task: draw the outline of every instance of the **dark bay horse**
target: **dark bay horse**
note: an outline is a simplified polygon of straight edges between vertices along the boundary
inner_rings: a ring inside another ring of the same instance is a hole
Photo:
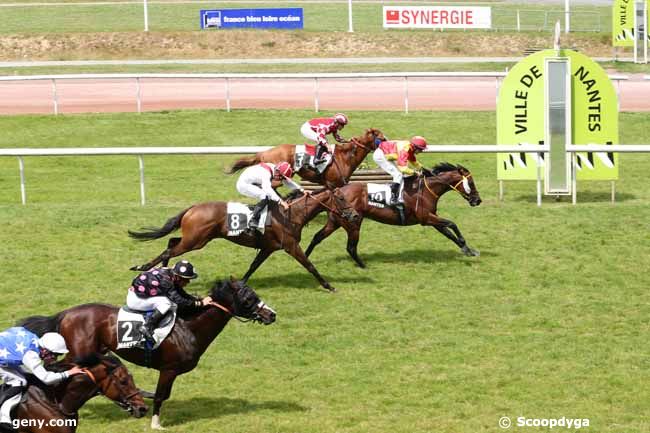
[[[242,246],[259,249],[258,253],[243,278],[245,283],[256,270],[274,251],[283,249],[309,271],[323,287],[331,291],[336,291],[320,274],[304,253],[300,245],[302,228],[321,211],[328,210],[346,220],[354,219],[357,215],[343,199],[338,190],[321,190],[323,191],[306,194],[300,197],[288,200],[289,209],[286,211],[273,202],[270,206],[272,221],[271,226],[266,227],[264,234],[243,232],[237,236],[228,236],[227,213],[227,202],[208,202],[195,205],[170,218],[161,228],[149,228],[142,232],[128,231],[131,237],[138,240],[145,241],[161,238],[180,228],[183,236],[169,239],[167,248],[158,256],[149,262],[130,269],[140,271],[147,270],[162,262],[163,266],[167,266],[169,260],[186,252],[203,248],[211,239],[222,238]]]
[[[406,178],[403,193],[405,217],[405,225],[411,225],[420,224],[424,226],[431,226],[455,243],[466,256],[478,256],[479,252],[469,247],[457,226],[453,221],[439,217],[437,213],[437,206],[439,198],[450,190],[455,190],[473,206],[477,206],[482,202],[471,174],[465,167],[442,163],[433,168],[431,172],[423,176]],[[357,250],[361,225],[364,217],[386,224],[395,225],[401,225],[398,212],[392,207],[378,208],[368,204],[368,194],[367,185],[360,183],[353,183],[339,188],[345,199],[356,211],[359,215],[359,219],[352,223],[342,220],[336,214],[330,214],[326,225],[318,232],[314,236],[306,252],[308,257],[316,246],[340,227],[344,228],[348,235],[347,250],[350,255],[361,268],[366,266],[358,255]]]
[[[239,281],[226,280],[215,284],[210,294],[214,303],[204,308],[199,312],[185,319],[178,317],[172,331],[159,347],[147,356],[143,350],[135,348],[117,350],[117,332],[116,321],[119,308],[111,305],[103,304],[88,304],[76,306],[49,317],[35,316],[21,320],[21,325],[38,335],[48,332],[58,332],[64,336],[69,350],[68,357],[83,356],[97,352],[103,353],[110,350],[125,359],[138,365],[160,370],[160,374],[154,398],[154,407],[151,428],[160,428],[160,414],[162,403],[169,398],[174,381],[178,375],[186,373],[194,369],[207,348],[233,317],[247,319],[269,325],[275,321],[275,312],[263,302],[251,288]]]
[[[56,386],[47,386],[36,380],[30,380],[30,385],[23,400],[16,409],[14,420],[21,420],[32,425],[21,427],[16,431],[39,433],[72,433],[76,430],[78,419],[78,410],[89,400],[100,393],[130,412],[132,416],[139,418],[145,415],[147,408],[127,368],[116,358],[112,356],[103,356],[93,353],[88,356],[75,360],[74,364],[84,368],[84,374],[75,375]],[[47,367],[54,371],[64,371],[72,367],[72,364],[60,362]]]
[[[324,185],[330,188],[344,186],[354,171],[364,160],[367,155],[375,150],[379,144],[387,139],[380,130],[373,128],[368,128],[363,135],[351,139],[346,143],[336,145],[336,149],[333,156],[333,160],[328,166],[323,173],[303,167],[297,173],[301,178],[315,183]],[[227,173],[232,174],[244,168],[261,162],[276,163],[287,161],[293,168],[296,149],[296,145],[288,144],[283,144],[263,152],[259,152],[252,157],[242,158],[236,161]]]

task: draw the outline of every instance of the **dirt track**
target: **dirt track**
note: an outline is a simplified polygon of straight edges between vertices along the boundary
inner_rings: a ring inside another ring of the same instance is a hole
[[[408,78],[408,110],[495,110],[496,104],[497,84],[495,78]],[[318,101],[320,110],[403,110],[405,106],[405,84],[403,79],[318,79]],[[103,112],[137,112],[137,87],[134,79],[110,80],[61,80],[57,82],[58,109],[60,113]],[[226,87],[224,79],[177,79],[173,80],[141,79],[141,99],[143,111],[155,111],[168,109],[226,109]],[[315,107],[315,84],[313,79],[271,80],[239,79],[229,81],[229,91],[232,109],[247,108],[311,109]],[[53,113],[53,89],[50,80],[21,82],[0,82],[0,114]],[[619,83],[621,111],[650,111],[650,81],[643,81],[641,76],[633,76],[631,80]]]

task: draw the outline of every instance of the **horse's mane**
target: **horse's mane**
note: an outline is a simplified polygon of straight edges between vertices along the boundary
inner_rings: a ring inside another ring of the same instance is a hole
[[[438,175],[444,172],[454,171],[459,169],[460,166],[457,166],[452,164],[448,162],[443,162],[434,166],[431,170],[432,174],[434,175]]]

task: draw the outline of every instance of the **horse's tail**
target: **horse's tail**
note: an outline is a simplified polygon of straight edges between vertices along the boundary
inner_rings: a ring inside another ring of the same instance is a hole
[[[47,332],[58,332],[61,318],[61,312],[52,316],[32,316],[22,319],[17,322],[17,326],[21,326],[40,337]]]
[[[229,169],[224,172],[227,174],[233,174],[242,169],[256,164],[260,163],[261,161],[259,154],[255,154],[257,155],[250,157],[246,157],[238,159]]]
[[[161,228],[149,227],[143,227],[141,232],[137,232],[128,230],[128,233],[131,238],[141,241],[148,241],[160,238],[165,236],[178,229],[182,219],[185,214],[191,207],[184,210],[175,216],[169,219]]]

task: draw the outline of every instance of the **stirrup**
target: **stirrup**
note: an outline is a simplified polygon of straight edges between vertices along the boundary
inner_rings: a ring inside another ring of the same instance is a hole
[[[145,325],[141,325],[139,329],[139,330],[141,334],[147,342],[151,343],[155,343],[155,338],[154,340],[153,332],[156,330],[149,331],[149,330]]]

